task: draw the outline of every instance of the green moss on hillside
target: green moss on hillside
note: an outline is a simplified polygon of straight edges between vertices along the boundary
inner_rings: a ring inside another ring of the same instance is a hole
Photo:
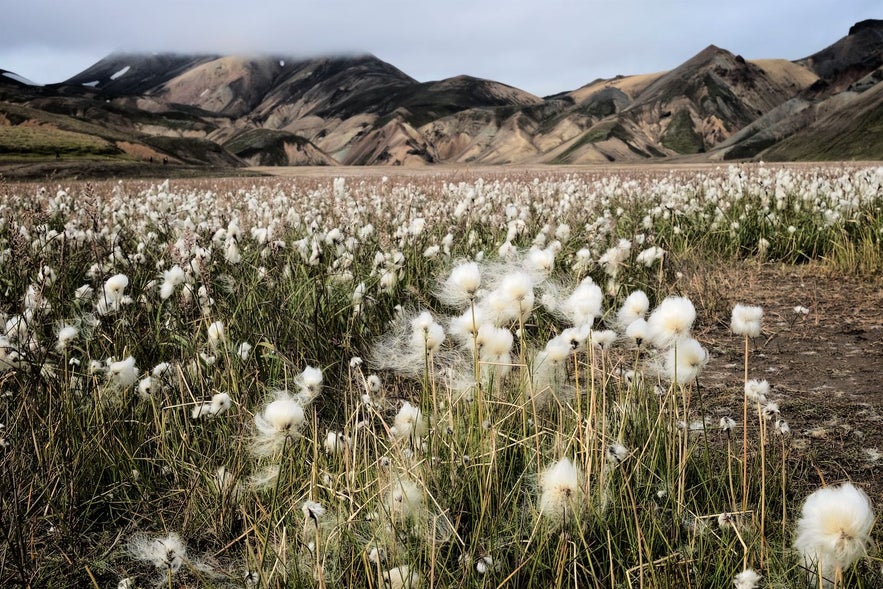
[[[0,154],[17,157],[35,157],[75,156],[79,157],[100,156],[104,157],[121,155],[124,153],[112,143],[99,137],[68,131],[46,126],[0,126]]]
[[[685,109],[681,109],[675,113],[671,121],[665,130],[661,138],[662,145],[681,154],[693,154],[703,152],[705,148],[701,135],[696,132],[695,127],[689,112]]]

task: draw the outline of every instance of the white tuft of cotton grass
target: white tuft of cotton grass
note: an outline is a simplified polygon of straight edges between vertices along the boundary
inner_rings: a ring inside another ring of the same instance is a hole
[[[744,570],[735,576],[733,582],[736,589],[756,589],[762,577],[759,573],[750,568]]]
[[[414,570],[408,565],[403,565],[384,572],[383,575],[384,585],[390,589],[420,589],[423,585],[422,579],[418,572]]]
[[[418,439],[423,437],[427,432],[427,426],[426,421],[419,407],[417,407],[406,401],[397,414],[394,420],[394,424],[390,429],[390,433],[394,438],[403,439]]]
[[[752,379],[745,382],[744,387],[745,396],[748,401],[762,405],[767,404],[767,395],[769,394],[770,386],[768,381]]]
[[[299,390],[296,399],[299,404],[303,407],[308,407],[312,402],[321,392],[323,381],[323,374],[321,369],[316,367],[308,366],[296,377],[296,384]]]
[[[217,351],[218,348],[226,343],[226,332],[224,323],[221,321],[215,321],[208,326],[207,331],[207,336],[208,344],[212,351]]]
[[[130,356],[122,360],[109,363],[107,370],[107,375],[108,383],[113,387],[119,390],[126,390],[134,386],[138,379],[138,369],[132,356]]]
[[[413,481],[405,476],[399,476],[392,480],[386,499],[386,506],[388,514],[394,522],[403,523],[420,519],[423,513],[424,505],[423,493],[418,485]]]
[[[57,331],[57,339],[55,348],[58,353],[63,353],[67,348],[79,335],[79,331],[77,327],[70,325],[64,325]]]
[[[684,297],[670,296],[663,300],[652,312],[648,320],[648,333],[652,342],[660,349],[668,349],[678,340],[688,336],[696,315],[695,308],[690,300]]]
[[[481,272],[477,262],[464,262],[455,266],[447,279],[437,292],[436,297],[444,304],[450,307],[460,309],[467,307],[473,302],[481,285]]]
[[[763,314],[763,308],[756,306],[749,306],[740,304],[736,304],[732,310],[731,323],[731,329],[735,335],[744,335],[750,337],[757,337],[761,332],[761,321]]]
[[[186,546],[177,533],[171,533],[164,537],[153,537],[146,534],[137,534],[128,542],[128,552],[134,559],[151,563],[157,568],[172,572],[177,572],[186,560]]]
[[[803,503],[794,541],[794,547],[801,555],[813,579],[816,572],[820,570],[826,586],[831,587],[836,574],[842,571],[866,554],[875,517],[870,500],[864,492],[850,483],[837,486],[825,487],[817,490],[808,496]]]
[[[257,456],[270,456],[280,452],[286,441],[291,438],[296,438],[300,436],[299,430],[305,422],[305,413],[301,405],[285,391],[278,391],[276,395],[276,399],[269,403],[260,413],[256,414],[254,419],[257,432],[252,449]]]
[[[413,350],[431,354],[438,351],[445,338],[445,333],[443,327],[435,321],[432,315],[429,311],[423,311],[415,318],[411,322],[412,329],[410,342]]]
[[[645,318],[650,306],[649,299],[645,292],[641,290],[636,290],[629,294],[618,311],[616,325],[621,330],[625,330],[630,325],[638,320],[645,320]]]
[[[666,352],[663,363],[664,373],[669,381],[681,383],[689,383],[697,378],[708,361],[709,357],[706,349],[696,340],[692,338],[685,338],[678,341],[671,349]]]
[[[584,506],[583,475],[580,469],[565,457],[551,465],[541,473],[539,481],[540,485],[539,511],[541,516],[554,523],[561,523],[569,521],[579,515]]]
[[[577,286],[568,298],[561,302],[557,309],[572,326],[592,325],[597,317],[602,314],[603,293],[600,287],[587,277]]]

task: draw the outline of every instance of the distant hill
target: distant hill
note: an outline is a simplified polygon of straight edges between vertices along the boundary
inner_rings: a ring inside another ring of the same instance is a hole
[[[578,89],[542,98],[498,82],[464,76],[422,83],[372,55],[322,57],[112,54],[65,82],[39,87],[18,74],[0,69],[0,160],[54,157],[100,158],[200,166],[287,165],[424,165],[434,163],[590,163],[689,159],[710,161],[751,158],[782,159],[883,159],[883,20],[867,20],[854,25],[845,37],[802,60],[748,60],[711,45],[671,71],[594,81]]]

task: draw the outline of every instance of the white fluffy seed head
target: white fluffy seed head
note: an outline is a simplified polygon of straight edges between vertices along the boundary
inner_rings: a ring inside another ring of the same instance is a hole
[[[129,355],[126,359],[110,363],[107,370],[108,379],[110,384],[120,389],[127,389],[133,386],[137,380],[138,370],[133,357]]]
[[[736,589],[755,589],[762,578],[761,575],[752,569],[746,569],[735,576],[733,582]]]
[[[220,415],[229,409],[232,405],[232,400],[228,393],[224,392],[213,395],[210,404],[210,411],[212,415]]]
[[[323,381],[323,374],[321,369],[316,367],[307,366],[296,379],[296,383],[300,390],[297,396],[297,400],[302,407],[306,407],[320,394]]]
[[[384,581],[385,586],[391,589],[420,589],[423,585],[421,577],[417,571],[413,570],[408,565],[403,565],[389,570],[383,573]]]
[[[649,337],[649,327],[647,321],[642,317],[631,322],[627,327],[625,333],[627,338],[633,342],[636,346],[640,346],[647,342]]]
[[[808,570],[817,571],[821,568],[823,577],[833,580],[835,569],[845,570],[866,553],[874,520],[874,514],[870,499],[864,492],[850,483],[821,488],[807,497],[803,504],[793,547],[802,555]]]
[[[748,401],[763,405],[767,403],[767,395],[769,394],[770,386],[768,382],[769,381],[752,379],[747,381],[744,386],[744,392]]]
[[[666,352],[664,363],[665,374],[669,380],[681,383],[689,383],[697,378],[708,361],[708,353],[697,340],[690,338],[685,338],[676,342],[674,346]]]
[[[559,310],[571,324],[575,326],[592,325],[595,319],[602,314],[603,293],[600,287],[589,278],[585,278],[576,288],[570,296],[561,303]]]
[[[213,350],[217,349],[219,345],[223,344],[226,340],[225,324],[221,321],[215,321],[208,326],[207,331],[207,337],[209,345]]]
[[[427,426],[421,410],[409,402],[405,402],[397,414],[394,420],[394,424],[390,431],[395,438],[421,438],[427,433]]]
[[[456,308],[462,308],[468,305],[475,297],[477,292],[481,285],[481,272],[476,262],[464,262],[454,267],[450,275],[439,292],[438,297],[443,303]]]
[[[731,324],[731,328],[734,334],[741,335],[745,335],[749,337],[757,337],[761,331],[761,319],[763,315],[763,308],[756,306],[749,306],[740,304],[736,304],[732,311]]]
[[[59,329],[57,335],[56,349],[58,352],[62,352],[67,349],[68,345],[78,336],[79,331],[76,327],[69,325],[65,325]]]
[[[345,454],[349,446],[349,438],[340,432],[328,431],[324,440],[323,447],[326,453],[333,455]]]
[[[453,338],[466,348],[472,350],[474,342],[474,336],[478,331],[479,327],[486,322],[485,314],[480,306],[473,308],[468,308],[460,315],[451,319],[449,323],[449,332]]]
[[[411,479],[404,477],[399,477],[392,481],[387,497],[387,508],[390,516],[394,521],[403,522],[420,516],[424,503],[423,494],[419,487]]]
[[[432,314],[427,311],[422,311],[411,323],[411,345],[413,350],[429,353],[434,353],[439,349],[445,338],[444,330],[442,326],[434,321]]]
[[[691,301],[684,297],[671,296],[663,300],[651,314],[648,320],[649,335],[653,342],[658,348],[665,349],[671,347],[675,341],[688,336],[696,315],[695,309]]]
[[[508,329],[496,327],[489,323],[485,323],[479,327],[475,341],[479,349],[479,353],[482,358],[492,358],[508,354],[511,350],[514,340],[512,333]]]
[[[579,514],[584,504],[583,495],[583,476],[581,470],[566,457],[549,466],[540,476],[540,483],[541,495],[539,501],[539,511],[541,516],[553,522],[562,522],[567,521]]]
[[[551,339],[547,343],[544,349],[545,353],[545,360],[557,364],[561,364],[568,358],[574,349],[570,339],[562,334]]]
[[[649,300],[645,292],[641,290],[635,290],[625,300],[622,305],[617,314],[617,323],[620,328],[625,328],[630,325],[638,319],[644,320],[649,308]]]
[[[262,412],[255,416],[255,422],[260,432],[267,435],[288,434],[294,434],[305,421],[304,409],[293,399],[284,396],[269,403]]]
[[[141,534],[136,535],[128,542],[128,550],[131,556],[137,560],[149,562],[159,569],[175,572],[180,569],[186,558],[186,546],[176,533],[171,533],[164,537],[157,538]]]
[[[612,347],[616,341],[618,336],[616,332],[612,330],[601,330],[591,332],[591,341],[593,346],[602,350],[606,350]]]
[[[118,274],[108,278],[104,285],[104,291],[106,296],[111,299],[117,300],[122,297],[124,291],[129,283],[128,277],[124,274]]]
[[[525,265],[528,270],[540,277],[544,277],[549,275],[554,267],[555,256],[555,252],[552,248],[540,249],[535,248],[530,250],[525,261]]]

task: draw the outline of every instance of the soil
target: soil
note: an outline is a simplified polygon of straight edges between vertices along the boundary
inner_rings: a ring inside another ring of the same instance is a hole
[[[712,427],[726,414],[740,421],[744,372],[744,338],[733,334],[729,328],[731,308],[737,303],[761,306],[764,310],[762,335],[749,342],[749,379],[767,379],[771,385],[769,400],[779,402],[782,417],[791,426],[795,460],[806,466],[801,479],[793,481],[797,497],[820,486],[850,480],[867,491],[879,510],[883,507],[883,276],[841,275],[819,265],[792,266],[751,263],[705,264],[684,270],[676,284],[696,305],[698,318],[694,336],[709,350],[711,358],[699,381],[709,391],[708,411],[713,415]],[[798,305],[808,309],[807,315],[794,310]]]

